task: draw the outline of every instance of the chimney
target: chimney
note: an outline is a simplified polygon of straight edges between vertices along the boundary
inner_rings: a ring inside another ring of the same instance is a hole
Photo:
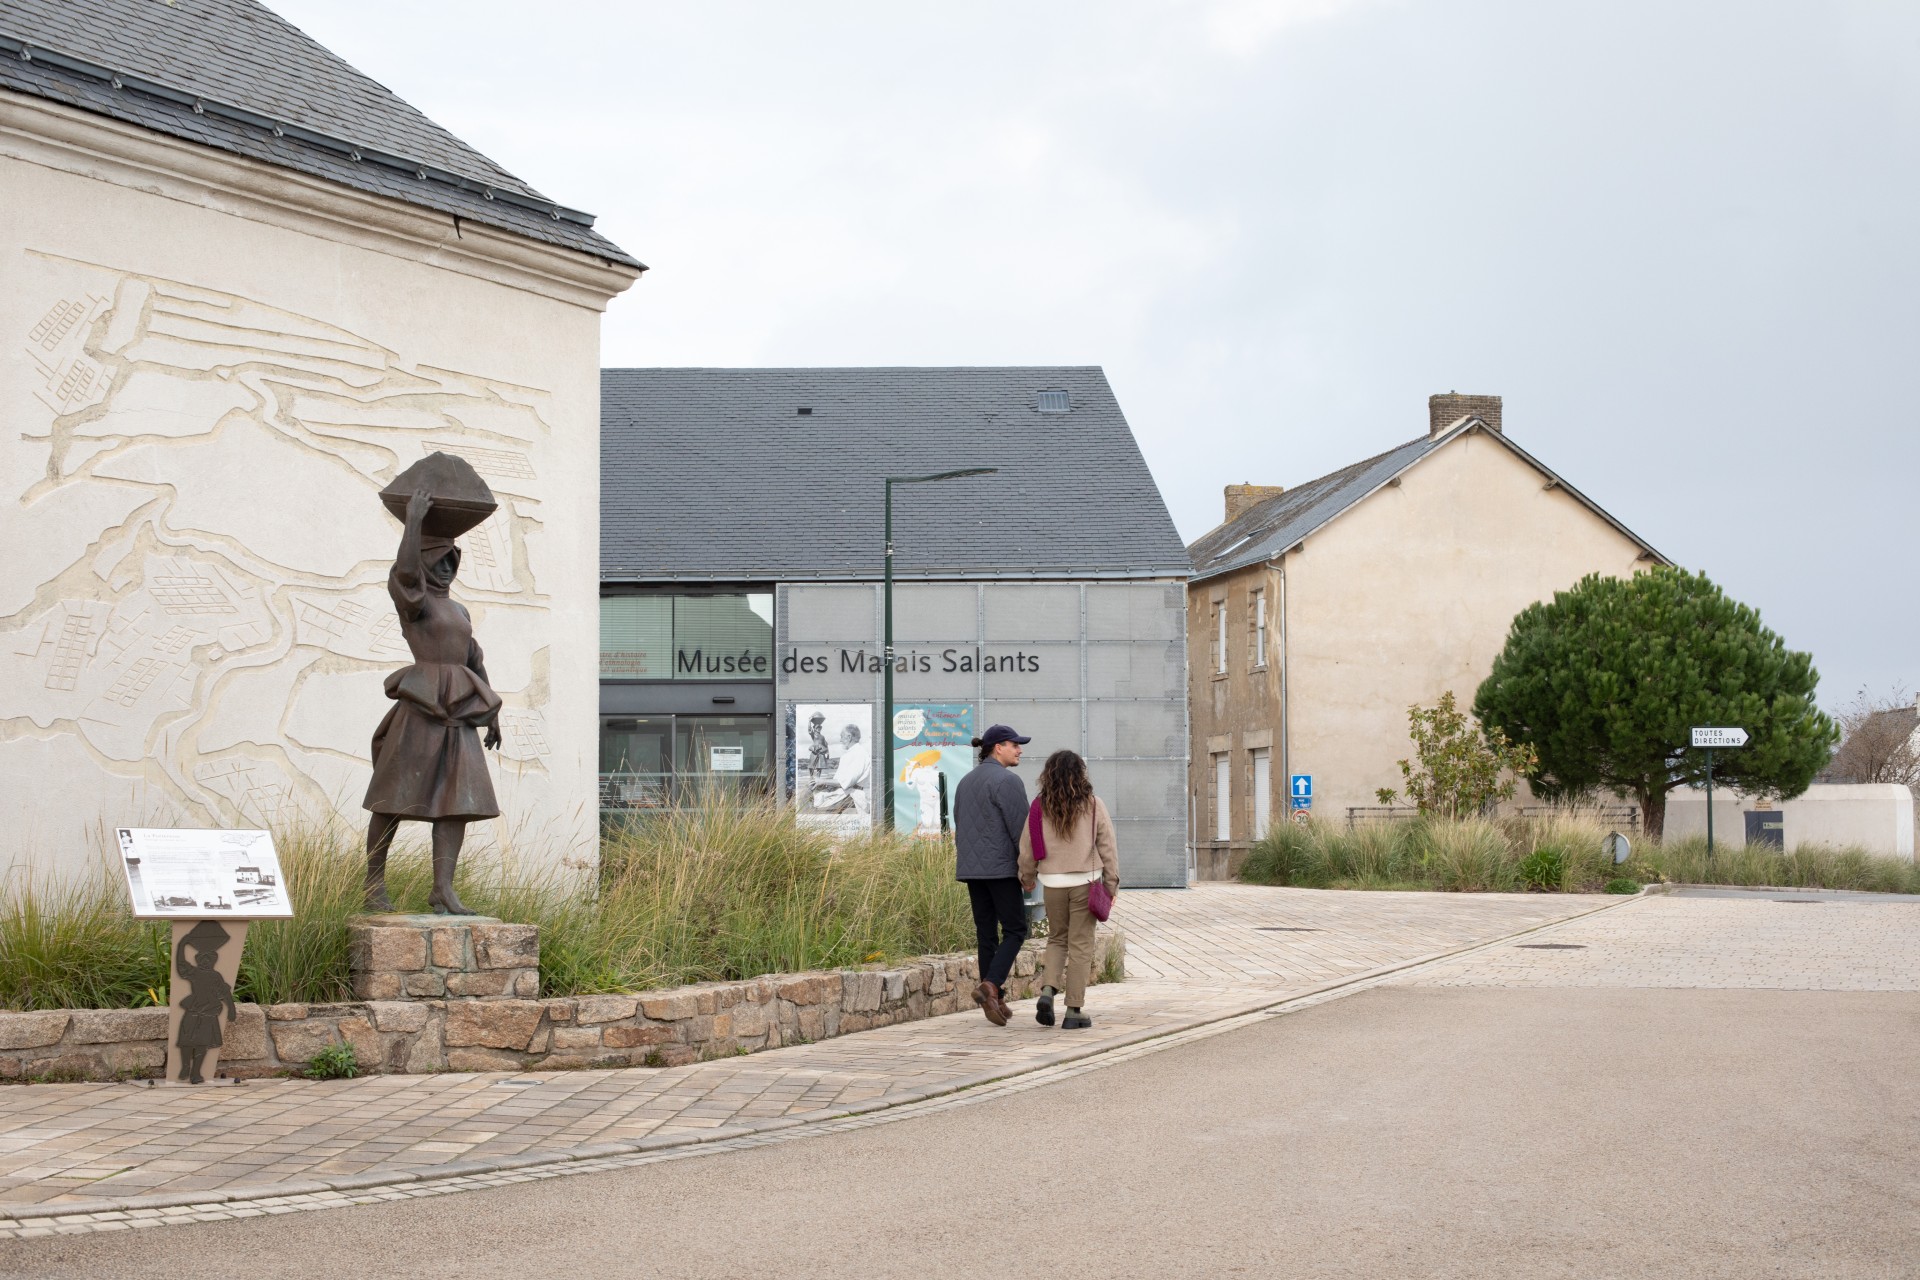
[[[1225,504],[1225,522],[1230,523],[1252,507],[1266,500],[1279,496],[1285,491],[1284,486],[1256,484],[1227,485],[1224,490]]]
[[[1437,437],[1462,418],[1470,416],[1478,417],[1494,432],[1503,434],[1501,397],[1496,395],[1473,395],[1449,392],[1429,396],[1430,436]]]

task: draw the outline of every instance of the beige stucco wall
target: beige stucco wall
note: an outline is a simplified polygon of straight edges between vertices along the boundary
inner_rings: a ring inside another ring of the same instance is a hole
[[[1815,784],[1798,797],[1781,802],[1765,802],[1723,787],[1715,787],[1713,805],[1715,844],[1741,848],[1745,843],[1745,813],[1763,807],[1774,810],[1783,822],[1783,843],[1788,850],[1808,845],[1863,849],[1874,854],[1912,859],[1915,855],[1914,796],[1906,787],[1895,784]],[[1688,788],[1669,793],[1663,835],[1668,840],[1704,837],[1706,829],[1706,800],[1704,788]]]
[[[1412,704],[1432,704],[1448,689],[1468,709],[1517,612],[1594,572],[1625,576],[1644,566],[1641,547],[1560,489],[1547,489],[1545,476],[1491,437],[1475,430],[1458,437],[1409,470],[1400,481],[1356,505],[1285,558],[1289,716],[1286,772],[1313,774],[1316,817],[1343,821],[1347,806],[1374,806],[1376,788],[1403,786],[1395,761],[1412,754],[1405,713]]]
[[[436,448],[467,456],[501,498],[501,511],[467,538],[456,597],[468,606],[505,709],[495,777],[505,816],[475,829],[476,842],[511,838],[528,857],[590,859],[594,826],[598,553],[598,308],[633,276],[405,208],[10,95],[0,95],[0,539],[0,787],[8,799],[5,863],[66,873],[91,861],[100,829],[115,824],[256,825],[338,810],[360,822],[370,734],[388,707],[381,680],[409,660],[383,585],[400,528],[374,496],[391,475]]]

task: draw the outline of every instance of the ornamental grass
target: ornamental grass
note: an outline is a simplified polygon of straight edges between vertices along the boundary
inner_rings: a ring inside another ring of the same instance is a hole
[[[510,832],[505,848],[469,847],[455,884],[466,905],[485,915],[539,926],[543,996],[628,992],[698,982],[898,960],[970,948],[973,935],[966,895],[954,880],[952,843],[885,832],[849,840],[797,825],[792,810],[712,793],[687,808],[650,814],[609,826],[601,838],[599,875],[530,853]],[[137,1007],[166,1002],[169,926],[132,918],[119,874],[104,865],[98,877],[56,885],[21,875],[0,886],[0,1006],[10,1010]],[[331,818],[277,829],[274,837],[296,912],[294,920],[253,922],[244,950],[235,998],[262,1004],[349,999],[348,926],[363,910],[364,830]],[[388,889],[398,912],[425,912],[431,874],[422,825],[406,824],[389,860]]]
[[[1251,852],[1240,875],[1248,883],[1320,888],[1479,892],[1602,892],[1625,880],[1637,885],[1658,882],[1920,893],[1920,868],[1912,860],[1873,854],[1861,849],[1806,845],[1785,853],[1764,848],[1719,846],[1708,860],[1703,837],[1657,843],[1635,837],[1631,861],[1614,867],[1602,846],[1609,829],[1573,813],[1536,818],[1460,819],[1421,818],[1365,823],[1352,828],[1324,822],[1279,824]]]

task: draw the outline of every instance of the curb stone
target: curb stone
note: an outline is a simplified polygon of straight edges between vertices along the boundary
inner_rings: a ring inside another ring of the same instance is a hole
[[[1557,920],[1334,979],[1280,995],[1264,993],[1240,1005],[1130,1033],[1097,1045],[1060,1050],[1009,1068],[992,1068],[929,1085],[883,1095],[858,1104],[700,1131],[597,1143],[574,1149],[451,1162],[423,1170],[394,1170],[209,1190],[0,1206],[0,1239],[201,1220],[172,1211],[212,1205],[235,1205],[408,1186],[425,1187],[458,1179],[549,1170],[566,1171],[568,1166],[634,1155],[696,1149],[903,1109],[1167,1040],[1175,1040],[1205,1029],[1267,1013],[1276,1015],[1360,989],[1407,970],[1468,956],[1636,903],[1657,888],[1647,885],[1642,891]],[[118,1220],[130,1214],[155,1215],[137,1223],[103,1220],[107,1214]]]

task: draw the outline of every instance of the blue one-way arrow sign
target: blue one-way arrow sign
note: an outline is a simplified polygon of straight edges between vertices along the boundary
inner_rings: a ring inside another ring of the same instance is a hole
[[[1298,808],[1310,807],[1312,800],[1312,776],[1304,774],[1291,775],[1291,795],[1293,807]]]

